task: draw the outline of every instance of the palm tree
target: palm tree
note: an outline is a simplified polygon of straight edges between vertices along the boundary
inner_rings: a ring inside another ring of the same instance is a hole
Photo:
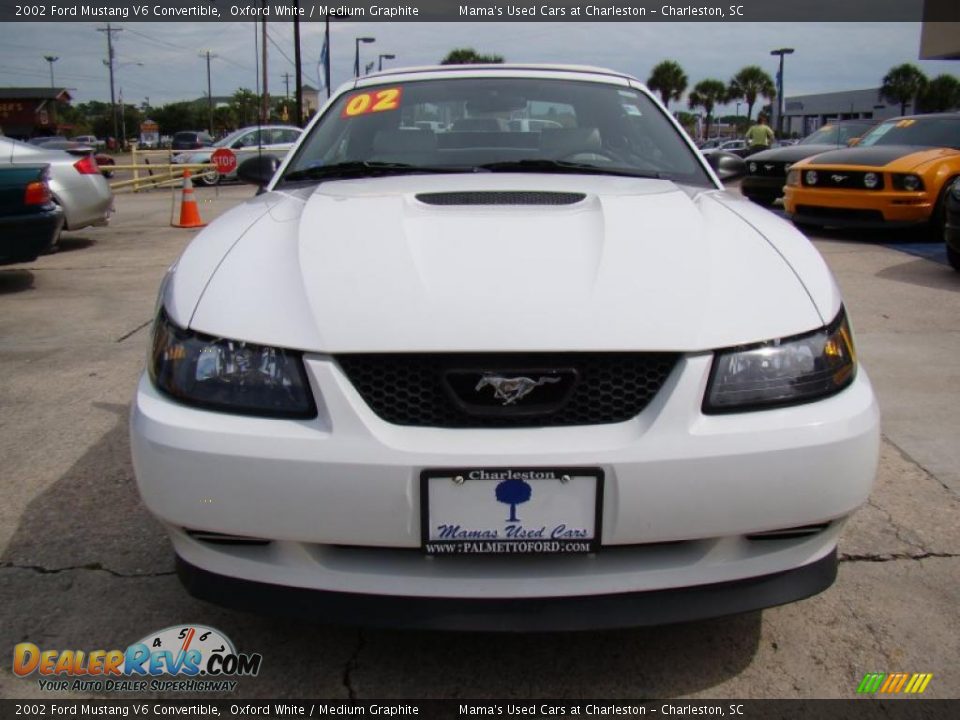
[[[670,60],[665,60],[653,68],[647,82],[649,88],[659,93],[664,104],[668,108],[670,100],[679,100],[687,87],[688,79],[682,68],[677,62]]]
[[[916,101],[917,96],[922,93],[927,83],[927,79],[924,73],[913,64],[906,63],[890,69],[883,79],[880,91],[880,96],[889,102],[899,103],[901,116],[906,113],[906,104]]]
[[[954,76],[943,74],[934,78],[927,83],[918,100],[918,105],[921,112],[943,112],[960,107],[960,82]]]
[[[494,54],[486,55],[479,54],[472,48],[456,48],[448,53],[440,63],[441,65],[462,64],[497,64],[505,62],[503,56]]]
[[[714,79],[705,79],[696,84],[688,97],[688,104],[690,108],[702,107],[706,114],[706,124],[705,137],[709,138],[710,123],[714,107],[717,103],[723,103],[727,101],[727,87],[722,81]]]
[[[758,97],[762,97],[772,102],[776,95],[776,87],[772,78],[760,66],[753,65],[742,68],[730,81],[728,87],[728,100],[743,98],[747,106],[747,113],[746,117],[748,124],[752,116],[752,111]]]

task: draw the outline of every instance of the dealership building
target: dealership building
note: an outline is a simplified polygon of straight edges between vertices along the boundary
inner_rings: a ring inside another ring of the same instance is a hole
[[[832,121],[850,119],[868,119],[878,121],[900,115],[900,104],[892,104],[883,99],[880,94],[880,87],[865,89],[833,92],[784,98],[783,132],[785,136],[806,136],[824,124]],[[908,104],[907,113],[913,109]]]

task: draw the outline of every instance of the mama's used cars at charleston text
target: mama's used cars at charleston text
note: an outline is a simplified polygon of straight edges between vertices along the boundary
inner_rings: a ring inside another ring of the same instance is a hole
[[[146,371],[138,386],[131,419],[134,467],[143,501],[169,530],[183,583],[197,596],[240,607],[307,614],[317,619],[415,627],[515,629],[580,628],[668,622],[760,608],[805,597],[829,587],[836,574],[836,544],[845,519],[869,496],[878,457],[878,410],[868,378],[859,365],[839,290],[819,254],[794,227],[748,201],[724,192],[713,170],[662,106],[633,78],[601,69],[504,65],[407,70],[370,76],[340,88],[270,180],[265,157],[248,161],[240,176],[269,180],[265,192],[234,209],[199,234],[164,278]],[[485,118],[486,130],[453,130],[462,118]],[[551,124],[509,123],[519,119],[550,119]]]

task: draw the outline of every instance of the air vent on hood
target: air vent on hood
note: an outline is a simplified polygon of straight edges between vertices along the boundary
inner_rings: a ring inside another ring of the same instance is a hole
[[[530,191],[463,191],[455,192],[424,193],[416,195],[417,199],[424,203],[434,205],[567,205],[583,201],[587,195],[582,193],[564,192]]]

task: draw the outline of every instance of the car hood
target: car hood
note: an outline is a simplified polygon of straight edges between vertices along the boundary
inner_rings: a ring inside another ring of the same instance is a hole
[[[931,161],[960,154],[957,150],[946,148],[938,148],[910,145],[880,145],[867,147],[855,147],[824,153],[808,160],[808,164],[812,165],[876,167],[883,167],[896,164],[896,170],[903,171],[910,170]]]
[[[838,149],[838,145],[828,144],[810,144],[808,145],[798,145],[788,146],[762,151],[749,156],[749,162],[769,161],[784,162],[796,162],[813,155]]]
[[[316,187],[264,194],[227,214],[202,233],[180,259],[165,301],[175,322],[212,335],[321,352],[550,350],[703,350],[795,334],[822,326],[840,306],[832,277],[806,239],[786,223],[724,192],[684,190],[670,181],[570,175],[480,174],[403,177],[327,182]],[[577,192],[586,197],[571,205],[432,205],[417,199],[422,193],[483,193],[507,189],[522,192]],[[813,281],[804,285],[788,259],[792,258]]]

